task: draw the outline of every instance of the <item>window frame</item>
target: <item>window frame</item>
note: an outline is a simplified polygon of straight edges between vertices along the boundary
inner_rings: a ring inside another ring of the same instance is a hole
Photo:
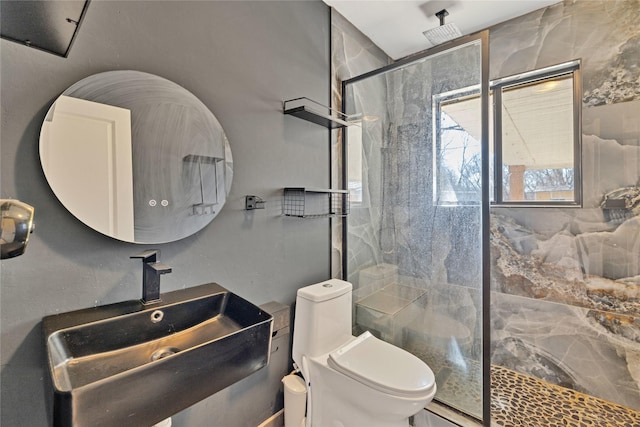
[[[489,90],[489,96],[492,101],[493,127],[490,137],[494,140],[489,152],[493,149],[492,176],[493,182],[490,191],[492,196],[490,202],[490,207],[582,207],[583,200],[582,191],[582,94],[581,61],[577,59],[571,61],[490,81]],[[563,78],[568,76],[572,79],[573,89],[573,200],[546,200],[542,201],[528,200],[503,200],[502,123],[502,97],[503,91],[525,86],[556,78]],[[449,203],[439,204],[439,196],[440,185],[438,181],[439,167],[437,160],[438,151],[442,145],[439,124],[443,105],[479,95],[477,87],[469,87],[435,95],[432,100],[433,118],[434,151],[433,156],[433,200],[439,206],[456,206],[481,204],[468,202]]]

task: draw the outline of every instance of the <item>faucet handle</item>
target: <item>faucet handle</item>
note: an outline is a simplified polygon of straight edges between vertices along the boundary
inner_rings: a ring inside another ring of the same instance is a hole
[[[130,256],[131,259],[140,258],[141,258],[143,263],[154,263],[158,261],[160,253],[160,250],[156,249],[151,249],[142,252],[138,254]]]
[[[167,265],[166,265],[159,262],[152,262],[147,264],[152,268],[159,274],[164,274],[171,273],[173,268]]]

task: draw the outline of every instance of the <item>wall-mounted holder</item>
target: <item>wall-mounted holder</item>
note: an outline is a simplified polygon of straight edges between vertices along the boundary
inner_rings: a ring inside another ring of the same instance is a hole
[[[302,187],[290,187],[284,188],[283,207],[283,215],[304,218],[343,217],[348,215],[350,208],[348,191],[344,190],[318,189],[310,189]]]
[[[640,185],[619,188],[605,194],[601,203],[601,208],[606,221],[611,223],[620,224],[625,221],[636,216],[640,215]]]
[[[349,121],[349,116],[317,102],[305,97],[300,97],[283,102],[283,112],[314,123],[332,129],[342,128],[351,125]]]
[[[245,198],[245,210],[265,209],[265,207],[266,201],[257,196],[253,195],[246,195]]]

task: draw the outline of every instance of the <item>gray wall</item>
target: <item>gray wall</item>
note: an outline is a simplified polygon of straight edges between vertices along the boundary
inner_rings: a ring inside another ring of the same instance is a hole
[[[304,96],[329,104],[329,10],[321,1],[279,2],[92,1],[71,52],[65,59],[3,40],[1,46],[2,95],[1,162],[1,198],[19,198],[35,207],[37,227],[24,256],[2,261],[0,275],[2,392],[0,425],[41,427],[49,424],[45,402],[43,346],[39,320],[46,315],[137,298],[141,295],[141,262],[128,257],[148,247],[120,242],[94,232],[69,214],[50,191],[39,163],[38,140],[40,125],[50,104],[69,85],[91,74],[109,70],[133,69],[156,74],[182,85],[204,102],[220,121],[232,146],[234,162],[234,182],[225,208],[206,229],[181,241],[160,245],[162,261],[174,268],[172,273],[161,278],[163,292],[215,281],[258,305],[271,300],[291,304],[298,287],[326,279],[330,274],[330,237],[328,220],[302,220],[280,216],[281,190],[283,186],[329,186],[329,135],[327,129],[281,114],[281,100]],[[277,410],[280,403],[279,375],[265,370],[173,417],[175,426],[242,426],[254,426]],[[255,194],[267,200],[266,210],[244,212],[245,194]],[[271,361],[278,372],[287,369],[288,358],[280,355]]]

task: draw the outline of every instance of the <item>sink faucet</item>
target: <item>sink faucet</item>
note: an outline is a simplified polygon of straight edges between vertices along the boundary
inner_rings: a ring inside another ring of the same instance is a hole
[[[143,293],[141,301],[144,305],[160,301],[160,276],[171,272],[172,268],[159,262],[158,262],[160,250],[151,249],[130,257],[131,258],[141,258],[143,263]]]

